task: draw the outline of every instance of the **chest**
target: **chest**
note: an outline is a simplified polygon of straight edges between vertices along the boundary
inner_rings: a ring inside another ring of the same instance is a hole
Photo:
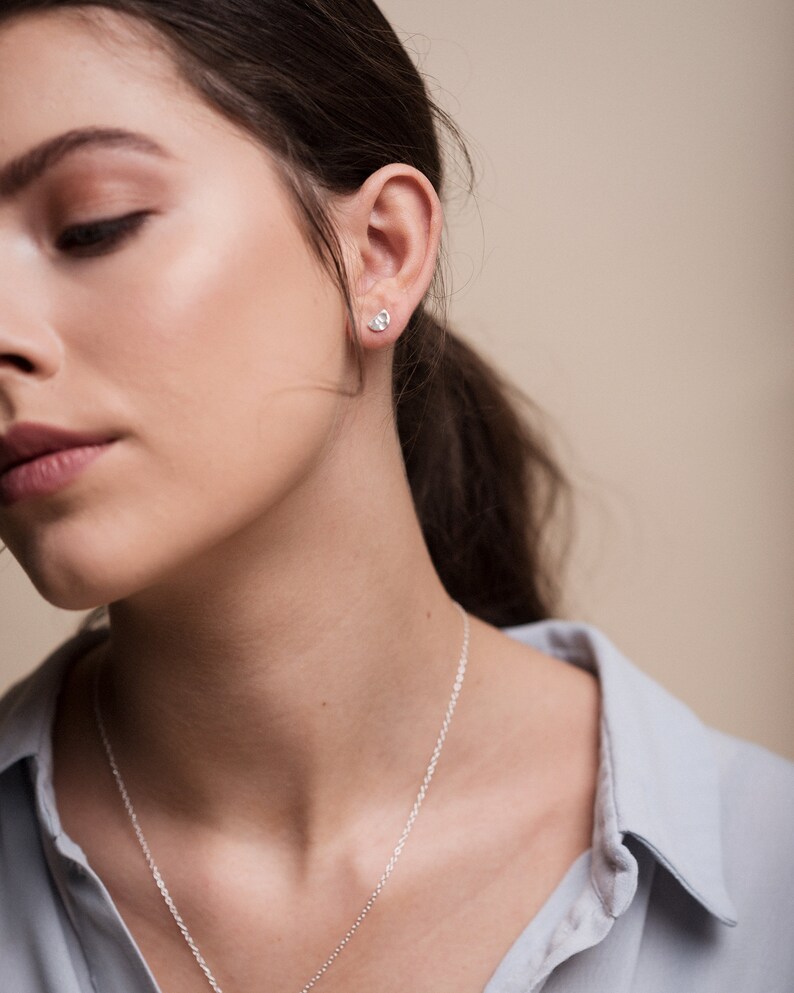
[[[570,687],[568,669],[558,695],[526,688],[524,660],[514,666],[519,686],[482,684],[495,697],[472,708],[473,725],[459,752],[446,752],[446,775],[425,805],[396,868],[371,909],[317,985],[319,993],[354,993],[375,988],[380,993],[482,993],[497,966],[581,853],[590,847],[596,774],[597,693],[590,681]],[[136,805],[157,861],[186,926],[223,993],[301,993],[351,930],[379,879],[403,822],[403,808],[378,811],[302,869],[290,863],[292,849],[279,848],[275,836],[205,827],[189,811],[166,818],[144,800]],[[205,993],[210,987],[155,884],[139,849],[88,717],[71,716],[56,743],[55,789],[64,830],[82,847],[163,993]],[[511,711],[513,699],[546,701],[531,717]],[[567,721],[549,717],[564,709]]]
[[[483,856],[475,862],[450,858],[441,871],[427,870],[418,879],[406,857],[359,926],[350,930],[366,902],[367,892],[345,885],[317,892],[314,898],[300,899],[269,892],[268,881],[253,869],[244,885],[238,876],[234,887],[207,878],[200,870],[176,873],[172,890],[181,895],[180,906],[189,930],[223,992],[266,990],[299,993],[320,972],[317,989],[326,993],[372,989],[388,993],[408,990],[418,993],[481,993],[516,938],[523,932],[578,855],[572,844],[565,853],[547,840],[517,853]],[[151,879],[149,888],[134,887],[127,895],[116,887],[115,902],[163,993],[200,993],[211,988]],[[324,973],[324,966],[342,942],[344,946]]]

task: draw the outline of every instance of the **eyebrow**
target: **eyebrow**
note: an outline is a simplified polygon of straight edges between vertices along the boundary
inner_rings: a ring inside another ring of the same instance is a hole
[[[171,157],[162,146],[148,136],[123,129],[91,127],[71,130],[43,142],[0,168],[0,199],[10,199],[19,193],[65,157],[85,147],[124,148],[166,158]]]

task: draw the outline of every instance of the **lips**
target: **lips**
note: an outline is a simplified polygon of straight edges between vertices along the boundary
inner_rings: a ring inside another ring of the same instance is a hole
[[[96,433],[79,433],[52,426],[30,423],[18,423],[11,427],[5,435],[0,437],[0,475],[14,467],[42,456],[67,449],[104,444],[114,440],[111,435]]]
[[[29,423],[16,423],[0,440],[0,506],[7,507],[32,498],[50,496],[70,486],[114,445],[118,439],[105,433],[77,432],[52,426]]]

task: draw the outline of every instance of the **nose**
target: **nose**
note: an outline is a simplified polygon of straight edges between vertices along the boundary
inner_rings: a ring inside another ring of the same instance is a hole
[[[56,374],[62,363],[62,348],[60,340],[51,327],[39,316],[21,314],[19,304],[12,305],[2,299],[5,294],[0,293],[0,392],[5,384],[14,379],[48,379]]]
[[[45,326],[21,328],[19,321],[13,321],[0,311],[0,385],[9,378],[48,379],[56,374],[61,365],[62,354],[60,344],[52,329]]]
[[[45,380],[55,375],[63,362],[62,343],[49,321],[47,300],[51,295],[38,262],[38,256],[27,234],[21,233],[14,224],[2,224],[0,232],[0,331],[0,398],[12,380]]]

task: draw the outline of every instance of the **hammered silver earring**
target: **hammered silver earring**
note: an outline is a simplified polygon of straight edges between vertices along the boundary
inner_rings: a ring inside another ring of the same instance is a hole
[[[384,332],[389,326],[391,319],[389,312],[384,309],[374,318],[369,322],[368,327],[375,332]]]

